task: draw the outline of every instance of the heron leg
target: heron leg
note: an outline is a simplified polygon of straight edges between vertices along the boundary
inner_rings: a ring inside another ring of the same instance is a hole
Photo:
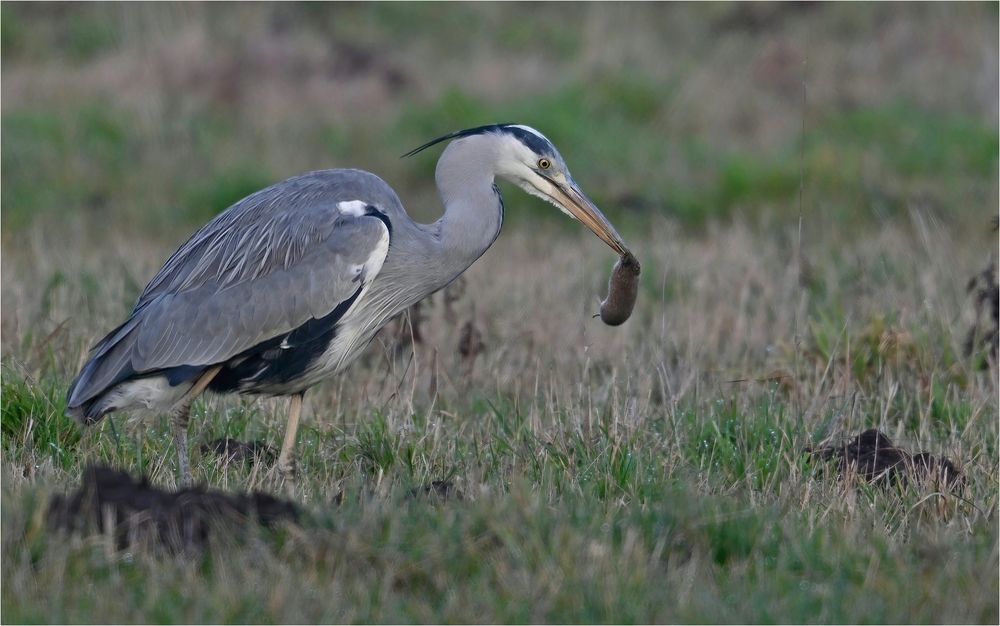
[[[177,452],[179,480],[182,487],[190,487],[193,483],[193,476],[190,464],[188,448],[188,427],[191,407],[196,397],[201,394],[215,376],[220,370],[222,366],[214,366],[203,373],[191,388],[171,410],[171,419],[175,448]]]
[[[295,471],[294,448],[303,399],[303,393],[299,392],[290,396],[289,413],[284,438],[277,465],[290,490],[295,487]]]
[[[187,440],[190,411],[190,403],[175,408],[172,413],[171,418],[174,442],[178,460],[179,483],[181,487],[190,487],[193,483],[193,476],[190,465]]]

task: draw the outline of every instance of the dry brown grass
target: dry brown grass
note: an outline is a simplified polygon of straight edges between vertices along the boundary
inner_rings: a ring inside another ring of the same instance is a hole
[[[275,552],[219,546],[213,573],[175,573],[170,580],[212,589],[196,605],[165,620],[229,619],[248,601],[244,590],[261,589],[264,606],[254,610],[275,620],[518,619],[651,620],[732,619],[769,613],[804,616],[781,582],[801,561],[841,572],[869,569],[855,588],[869,599],[820,605],[819,621],[915,617],[986,621],[996,612],[986,576],[970,584],[967,570],[994,565],[996,492],[997,390],[995,374],[979,372],[961,356],[964,275],[979,264],[978,254],[948,244],[921,249],[913,225],[890,226],[847,243],[805,241],[815,286],[804,285],[784,236],[740,224],[711,229],[702,236],[681,236],[665,222],[630,240],[644,263],[642,294],[632,320],[614,330],[593,319],[610,259],[599,242],[570,226],[531,234],[508,231],[464,279],[464,294],[447,315],[440,293],[427,304],[415,356],[388,337],[344,375],[309,392],[301,445],[303,481],[296,498],[319,516]],[[4,265],[5,378],[68,380],[89,342],[123,314],[141,279],[170,251],[171,242],[116,239],[103,250],[86,254],[40,237],[35,255],[25,249]],[[896,492],[857,490],[803,464],[802,448],[827,436],[879,427],[901,444],[957,459],[970,483],[957,498],[915,484]],[[165,425],[155,420],[120,427],[121,444],[107,426],[86,432],[66,470],[39,447],[8,448],[2,468],[6,503],[73,485],[79,463],[102,460],[135,468],[137,452],[156,484],[173,485],[174,468]],[[191,431],[197,446],[244,422],[247,436],[279,442],[285,404],[228,398],[202,403]],[[73,616],[81,600],[67,589],[38,584],[27,565],[11,565],[19,615]],[[205,454],[196,460],[196,474],[224,489],[280,489],[273,467],[257,464],[221,466]],[[6,512],[8,537],[28,529],[29,544],[5,543],[5,552],[30,549],[91,560],[86,543],[66,546],[34,529],[25,513]],[[99,600],[94,615],[141,618],[169,601],[166,580],[141,603]],[[488,345],[470,371],[458,348],[461,323],[472,319]],[[406,494],[446,480],[457,499],[423,503]],[[50,555],[42,567],[46,579],[72,581],[74,566]],[[899,587],[922,562],[934,568],[932,588]],[[750,606],[706,599],[774,585]],[[111,578],[152,575],[144,556]],[[832,579],[809,576],[808,597],[823,597]],[[875,583],[899,599],[888,608],[865,590]],[[654,533],[639,512],[674,520]],[[908,337],[905,351],[891,351],[885,333]],[[86,294],[75,277],[83,272],[101,276]],[[615,540],[600,533],[601,519],[625,533]],[[532,598],[524,613],[512,609],[511,598]],[[858,368],[854,354],[866,349],[876,354]],[[40,293],[55,272],[68,280]],[[570,599],[587,588],[593,606]],[[959,554],[959,569],[937,554]],[[867,269],[893,274],[891,284]]]
[[[981,249],[954,244],[946,230],[916,215],[910,224],[887,225],[862,237],[800,242],[808,273],[796,266],[795,233],[738,223],[713,227],[701,235],[682,235],[668,220],[653,222],[647,234],[629,237],[644,266],[639,303],[632,319],[621,328],[609,328],[594,319],[612,258],[599,243],[568,222],[555,224],[536,235],[509,231],[461,280],[461,298],[446,313],[443,293],[435,296],[423,307],[422,342],[411,362],[409,350],[396,355],[388,336],[372,349],[365,365],[309,396],[314,413],[329,412],[328,402],[380,398],[397,387],[396,399],[426,398],[432,370],[441,396],[453,396],[471,388],[485,388],[513,397],[534,397],[541,387],[551,389],[555,404],[586,405],[594,398],[580,395],[579,385],[595,370],[610,374],[616,386],[626,384],[641,413],[655,397],[683,404],[703,385],[726,390],[787,377],[790,391],[808,413],[826,410],[831,398],[849,395],[869,375],[882,388],[892,388],[904,376],[945,376],[979,390],[977,405],[987,407],[992,389],[960,357],[972,304],[965,296],[965,277],[974,274],[982,258]],[[8,251],[3,270],[3,349],[36,377],[52,369],[69,377],[83,361],[87,345],[126,315],[137,292],[177,242],[111,235],[99,251],[78,240],[39,232],[21,248]],[[488,347],[469,372],[460,350],[461,326],[470,320],[478,326]],[[874,346],[875,369],[851,370],[852,355]],[[816,334],[832,345],[818,349]],[[842,424],[845,430],[871,424]]]

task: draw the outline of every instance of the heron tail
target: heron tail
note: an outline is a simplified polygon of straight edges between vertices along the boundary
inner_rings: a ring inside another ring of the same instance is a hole
[[[113,330],[92,348],[88,359],[67,390],[67,404],[66,415],[85,425],[94,424],[110,411],[105,403],[99,401],[108,390],[136,373],[132,368],[129,356],[132,347],[129,338],[138,324],[136,317],[132,317],[124,323]]]

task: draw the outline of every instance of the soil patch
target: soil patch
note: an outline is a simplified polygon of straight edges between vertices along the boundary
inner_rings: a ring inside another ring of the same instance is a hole
[[[80,488],[71,494],[54,496],[49,505],[47,519],[50,526],[68,531],[109,533],[113,535],[119,549],[139,544],[158,545],[173,551],[183,551],[203,547],[213,533],[224,529],[228,535],[233,529],[254,526],[272,527],[280,522],[297,522],[300,514],[294,504],[262,492],[230,494],[198,487],[171,492],[150,485],[146,476],[135,480],[126,472],[103,466],[93,466],[84,471]]]
[[[931,481],[945,489],[957,491],[965,488],[966,479],[962,472],[951,460],[924,452],[914,454],[895,446],[885,434],[876,429],[869,429],[842,444],[805,448],[808,454],[821,459],[835,461],[840,477],[856,475],[866,482],[883,486],[896,485],[905,485],[911,480],[922,482]]]

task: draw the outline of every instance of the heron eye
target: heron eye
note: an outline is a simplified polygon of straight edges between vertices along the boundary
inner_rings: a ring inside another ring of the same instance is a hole
[[[551,164],[550,160],[546,158],[542,158],[538,160],[538,167],[543,170],[546,170],[550,168]]]

